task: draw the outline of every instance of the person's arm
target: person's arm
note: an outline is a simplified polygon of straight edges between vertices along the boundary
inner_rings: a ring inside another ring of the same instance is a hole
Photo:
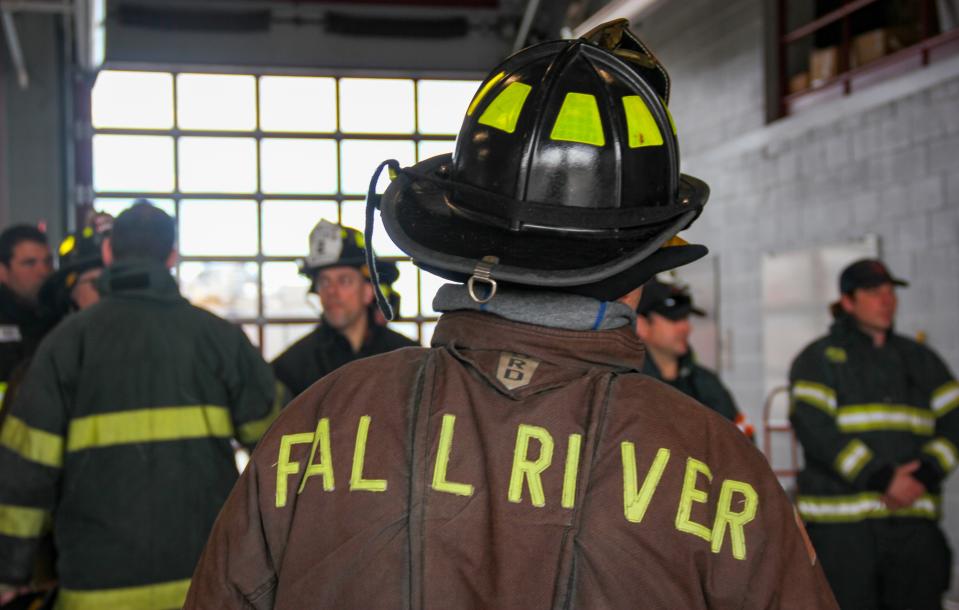
[[[40,540],[50,529],[57,500],[57,492],[64,460],[68,425],[66,402],[61,390],[60,368],[48,343],[42,345],[6,418],[0,431],[0,498],[0,575],[0,584],[17,585],[28,582],[32,576],[35,556]]]
[[[932,376],[934,389],[929,398],[929,403],[936,419],[934,437],[922,446],[919,458],[919,466],[912,475],[927,488],[937,488],[941,481],[953,471],[959,463],[959,385],[947,367],[937,355],[929,351],[930,361],[928,368]]]
[[[885,492],[895,474],[894,466],[876,457],[868,445],[855,435],[844,433],[839,429],[837,418],[837,391],[829,374],[825,357],[818,345],[805,350],[794,363],[790,375],[790,393],[791,397],[790,420],[807,460],[829,469],[858,489]]]
[[[286,400],[282,394],[283,388],[274,379],[272,370],[246,336],[240,329],[236,328],[234,333],[235,343],[235,355],[234,368],[227,377],[230,400],[229,405],[233,420],[237,440],[251,449],[257,443],[275,419]]]

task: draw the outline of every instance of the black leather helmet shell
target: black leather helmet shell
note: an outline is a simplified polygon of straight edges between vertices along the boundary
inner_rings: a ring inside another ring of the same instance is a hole
[[[666,104],[668,77],[647,80],[640,69],[622,53],[583,40],[547,42],[524,50],[508,58],[487,77],[468,109],[453,155],[436,156],[400,172],[380,200],[384,224],[394,242],[424,268],[454,281],[465,281],[485,259],[492,279],[524,285],[557,288],[607,298],[619,297],[657,272],[696,260],[707,252],[701,245],[660,249],[698,216],[709,194],[704,182],[680,174],[678,144]],[[649,66],[659,64],[631,34],[622,38],[629,54],[640,56]]]

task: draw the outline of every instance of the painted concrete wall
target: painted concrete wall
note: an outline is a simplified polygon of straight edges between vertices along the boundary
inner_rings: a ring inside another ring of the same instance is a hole
[[[872,234],[878,235],[882,255],[895,273],[909,279],[913,285],[900,292],[899,332],[913,336],[922,331],[955,373],[959,373],[959,56],[765,126],[764,10],[762,0],[689,0],[668,5],[643,19],[638,31],[657,53],[675,80],[671,108],[678,126],[684,171],[706,180],[712,187],[711,201],[689,236],[708,244],[719,263],[723,376],[752,419],[758,422],[764,397],[761,256],[808,246],[830,245]],[[959,549],[959,478],[946,483],[945,524],[954,548]]]

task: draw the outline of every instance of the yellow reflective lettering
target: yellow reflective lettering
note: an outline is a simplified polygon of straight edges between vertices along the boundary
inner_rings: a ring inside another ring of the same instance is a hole
[[[350,491],[358,491],[385,492],[389,483],[384,479],[363,479],[363,472],[365,457],[365,452],[371,418],[368,416],[361,416],[359,421],[354,452],[350,483]]]
[[[564,475],[564,479],[561,504],[563,508],[573,508],[575,504],[576,486],[582,437],[580,434],[570,434],[569,438]]]
[[[711,537],[712,538],[711,549],[713,553],[719,553],[722,546],[727,525],[729,529],[733,556],[739,560],[744,560],[746,556],[746,548],[744,526],[755,518],[758,506],[758,495],[752,486],[744,482],[732,480],[725,480],[722,486]],[[732,510],[733,495],[737,493],[743,495],[742,509],[738,513]]]
[[[545,507],[545,496],[542,485],[541,474],[551,463],[554,443],[550,434],[545,428],[522,424],[518,428],[514,453],[514,457],[508,492],[508,501],[515,503],[522,503],[522,495],[523,483],[525,479],[529,488],[532,506]],[[540,452],[538,457],[534,462],[527,459],[530,439],[536,439],[540,444]]]
[[[275,504],[277,508],[285,507],[287,500],[287,492],[288,476],[295,475],[300,471],[300,466],[299,462],[290,460],[291,449],[294,445],[309,443],[313,441],[314,434],[308,432],[285,435],[281,436],[280,446],[278,454]]]
[[[329,423],[329,418],[321,418],[318,422],[314,436],[309,461],[297,492],[298,495],[302,493],[308,480],[311,476],[320,475],[323,479],[323,491],[332,491],[334,487],[334,476],[331,453]],[[319,462],[314,462],[318,449],[320,453]]]
[[[456,416],[451,414],[446,414],[443,416],[432,485],[432,488],[438,491],[463,496],[472,496],[474,489],[471,484],[448,481],[446,477],[451,453]]]
[[[635,523],[640,523],[643,518],[658,485],[670,457],[670,450],[665,448],[659,449],[640,489],[637,491],[637,470],[634,444],[630,442],[623,442],[621,446],[624,480],[624,509],[626,520]]]
[[[691,520],[692,506],[694,502],[705,503],[708,498],[707,492],[696,488],[697,479],[699,474],[704,474],[708,480],[712,480],[711,470],[706,464],[693,458],[687,458],[687,464],[679,507],[675,522],[675,526],[677,530],[698,536],[707,541],[711,541],[711,533],[710,529]]]

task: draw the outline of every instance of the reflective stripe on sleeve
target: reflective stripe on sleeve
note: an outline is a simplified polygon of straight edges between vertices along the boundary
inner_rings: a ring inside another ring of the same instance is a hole
[[[932,394],[931,401],[931,406],[937,417],[942,417],[956,408],[959,404],[959,382],[955,381],[951,381],[937,388]]]
[[[855,439],[847,444],[844,449],[840,451],[835,460],[835,466],[837,471],[850,481],[854,480],[864,466],[872,459],[873,453],[862,441]]]
[[[912,506],[902,509],[890,510],[882,501],[880,493],[868,492],[854,495],[832,496],[810,496],[800,495],[797,499],[797,507],[803,520],[809,522],[852,522],[867,519],[893,517],[912,517],[938,519],[940,514],[940,497],[924,493]]]
[[[53,433],[29,426],[17,417],[9,415],[4,422],[0,436],[0,445],[12,451],[27,460],[47,466],[58,468],[62,466],[64,441],[62,437]]]
[[[51,512],[42,509],[4,504],[0,504],[0,534],[7,536],[19,538],[38,538],[49,529],[51,522]]]
[[[190,578],[169,582],[142,586],[97,590],[79,590],[61,589],[57,597],[55,610],[101,610],[105,608],[135,608],[139,610],[164,610],[183,607],[190,585]]]
[[[792,396],[794,401],[799,400],[816,407],[824,411],[830,415],[834,415],[837,407],[836,395],[834,390],[825,385],[809,381],[799,380],[794,383],[792,390]]]
[[[935,457],[941,466],[944,472],[949,473],[954,469],[959,461],[959,451],[954,444],[944,437],[937,437],[923,446],[922,451]]]
[[[275,396],[273,404],[270,411],[265,417],[239,425],[237,429],[237,439],[242,442],[248,444],[257,442],[266,432],[279,413],[285,403],[286,393],[285,387],[279,382],[275,382]]]
[[[67,452],[73,452],[92,448],[134,443],[167,441],[197,438],[229,438],[233,436],[233,428],[229,411],[225,407],[204,405],[142,409],[88,416],[76,419],[70,423],[67,441]]]
[[[927,409],[923,409],[906,405],[876,404],[849,405],[839,407],[837,411],[837,421],[839,429],[843,432],[858,432],[888,430],[907,431],[918,435],[933,436],[935,429],[935,418],[933,413]]]

